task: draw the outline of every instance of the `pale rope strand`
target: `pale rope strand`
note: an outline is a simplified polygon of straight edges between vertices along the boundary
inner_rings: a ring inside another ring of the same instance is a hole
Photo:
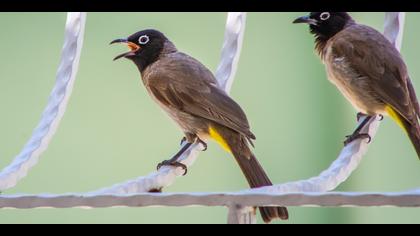
[[[332,163],[328,169],[322,172],[319,176],[313,177],[307,180],[303,180],[299,181],[282,184],[278,184],[271,187],[266,187],[248,191],[279,193],[296,192],[323,192],[332,191],[345,181],[358,166],[362,160],[363,156],[367,153],[369,145],[367,143],[366,139],[361,139],[355,141],[343,148],[337,159]],[[400,51],[402,40],[404,23],[405,13],[401,12],[388,12],[385,15],[384,34]],[[364,133],[368,132],[373,139],[376,133],[380,123],[377,118],[368,123],[361,132]],[[361,123],[365,118],[360,121]]]
[[[393,45],[399,50],[401,50],[403,35],[403,29],[405,20],[405,16],[406,14],[402,12],[387,12],[385,15],[384,34]]]
[[[239,60],[244,37],[245,27],[246,13],[232,12],[228,14],[225,33],[225,39],[222,47],[221,60],[216,71],[215,76],[218,81],[220,86],[228,93],[230,92],[236,73]]]
[[[10,165],[4,168],[0,174],[0,190],[5,190],[15,186],[19,180],[26,176],[30,169],[38,163],[40,155],[47,149],[48,145],[57,129],[66,109],[77,73],[81,51],[83,43],[84,28],[85,28],[86,13],[68,13],[65,29],[65,34],[64,45],[62,51],[61,58],[56,77],[56,83],[50,95],[48,103],[42,115],[41,120],[21,152],[15,158]]]
[[[9,208],[27,209],[47,207],[50,208],[88,208],[121,207],[119,206],[132,207],[165,206],[232,206],[232,204],[244,206],[277,206],[281,205],[290,206],[314,206],[321,207],[376,206],[415,207],[420,207],[420,190],[411,190],[413,191],[401,192],[327,192],[285,193],[281,194],[257,193],[232,193],[228,192],[222,193],[149,193],[115,195],[98,195],[88,196],[84,194],[39,194],[35,195],[31,194],[21,195],[0,195],[0,208]]]
[[[227,18],[224,42],[222,47],[221,60],[217,69],[215,76],[218,81],[220,86],[227,92],[229,92],[234,79],[241,50],[245,27],[246,13],[229,12]],[[176,177],[180,176],[185,172],[180,167],[163,166],[158,170],[146,176],[144,176],[105,188],[88,193],[91,195],[104,194],[117,194],[138,193],[147,192],[151,190],[159,190],[171,185],[175,181]],[[179,161],[189,167],[192,165],[203,148],[201,144],[193,144],[179,159]]]

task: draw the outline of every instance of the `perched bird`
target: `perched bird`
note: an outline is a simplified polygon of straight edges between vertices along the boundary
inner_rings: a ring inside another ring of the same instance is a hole
[[[398,50],[378,31],[368,26],[357,24],[347,12],[313,12],[306,16],[297,18],[293,23],[309,23],[310,32],[315,35],[315,48],[325,65],[329,80],[338,87],[341,92],[360,113],[368,116],[355,131],[344,143],[347,144],[358,138],[366,138],[371,139],[369,135],[360,133],[360,131],[366,123],[376,115],[388,115],[398,123],[407,133],[420,159],[420,131],[419,120],[420,110],[416,94],[408,73],[407,68]]]
[[[114,58],[114,60],[124,57],[134,62],[140,72],[142,80],[148,92],[155,102],[172,118],[185,134],[184,140],[188,141],[182,150],[171,159],[162,162],[157,166],[167,165],[187,167],[176,160],[192,143],[199,142],[207,146],[202,140],[213,139],[228,152],[232,153],[246,178],[251,188],[273,185],[249,147],[255,137],[251,131],[247,118],[241,107],[220,88],[213,74],[205,66],[195,59],[177,50],[174,44],[162,33],[156,30],[149,29],[135,33],[127,38],[114,40],[110,43],[125,43],[131,50]],[[286,207],[261,207],[260,211],[264,221],[269,222],[274,218],[288,219],[288,213]]]

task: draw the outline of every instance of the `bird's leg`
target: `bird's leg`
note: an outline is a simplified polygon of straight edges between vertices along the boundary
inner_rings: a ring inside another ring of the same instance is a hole
[[[188,138],[184,137],[181,139],[180,146],[184,145],[182,144],[188,140],[186,139]]]
[[[368,115],[365,114],[361,112],[360,112],[358,113],[357,114],[357,122],[359,122],[361,118],[368,116]]]
[[[203,150],[201,151],[206,151],[207,149],[207,143],[202,140],[198,137],[198,135],[190,133],[185,133],[185,137],[182,139],[181,144],[182,146],[182,143],[186,141],[186,142],[191,143],[198,143],[202,145],[203,145]]]
[[[188,150],[192,144],[196,142],[202,144],[204,147],[203,151],[207,150],[207,144],[203,141],[196,135],[191,133],[185,133],[185,135],[182,139],[181,142],[181,146],[185,141],[186,143],[177,154],[174,155],[171,159],[162,161],[162,162],[157,165],[157,167],[158,171],[161,167],[165,165],[179,167],[183,168],[185,172],[184,172],[183,176],[187,174],[187,167],[185,164],[178,162],[178,160],[184,153],[184,152]]]
[[[360,139],[368,139],[368,143],[370,143],[372,138],[371,137],[368,133],[360,133],[361,131],[371,119],[375,118],[375,116],[367,116],[363,121],[351,135],[346,136],[346,140],[344,141],[344,145],[346,146],[355,140]],[[359,119],[359,114],[361,114],[360,112],[358,115],[359,120],[360,118],[365,114],[360,115],[360,117]]]
[[[361,112],[360,112],[358,113],[357,114],[357,122],[359,122],[361,118],[370,116]],[[381,114],[376,115],[379,117],[379,121],[382,121],[384,118],[385,117]]]
[[[193,144],[189,142],[185,144],[178,153],[174,155],[171,159],[162,161],[162,162],[157,165],[157,170],[158,170],[163,166],[167,165],[168,166],[181,167],[185,171],[183,175],[186,175],[187,173],[187,167],[185,164],[178,162],[178,160],[186,150],[187,152],[188,148]]]

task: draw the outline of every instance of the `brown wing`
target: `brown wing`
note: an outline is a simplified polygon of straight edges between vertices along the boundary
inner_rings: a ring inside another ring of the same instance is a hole
[[[395,48],[381,33],[370,27],[361,25],[356,25],[348,28],[338,34],[332,46],[333,53],[338,57],[344,57],[354,71],[361,76],[370,77],[371,89],[376,92],[381,100],[395,109],[405,118],[411,122],[419,117],[419,110],[416,96],[407,72],[406,66],[399,53]]]
[[[155,96],[167,105],[192,115],[208,119],[239,132],[249,138],[256,139],[250,130],[249,124],[245,114],[239,105],[222,90],[218,87],[217,82],[212,74],[206,67],[196,60],[182,53],[177,53],[165,58],[161,58],[159,62],[154,64],[150,72],[146,74],[147,85]]]

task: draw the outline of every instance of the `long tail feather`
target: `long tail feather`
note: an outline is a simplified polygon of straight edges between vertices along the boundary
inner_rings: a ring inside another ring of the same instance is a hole
[[[255,188],[265,186],[271,186],[272,183],[262,167],[250,149],[246,137],[232,130],[225,127],[218,127],[216,128],[212,128],[212,133],[216,132],[218,135],[211,135],[216,137],[219,144],[232,153],[240,167],[249,184],[251,188]],[[288,220],[288,210],[284,207],[259,207],[264,222],[268,223],[274,219],[279,218],[284,220]],[[224,138],[222,143],[221,138]]]

